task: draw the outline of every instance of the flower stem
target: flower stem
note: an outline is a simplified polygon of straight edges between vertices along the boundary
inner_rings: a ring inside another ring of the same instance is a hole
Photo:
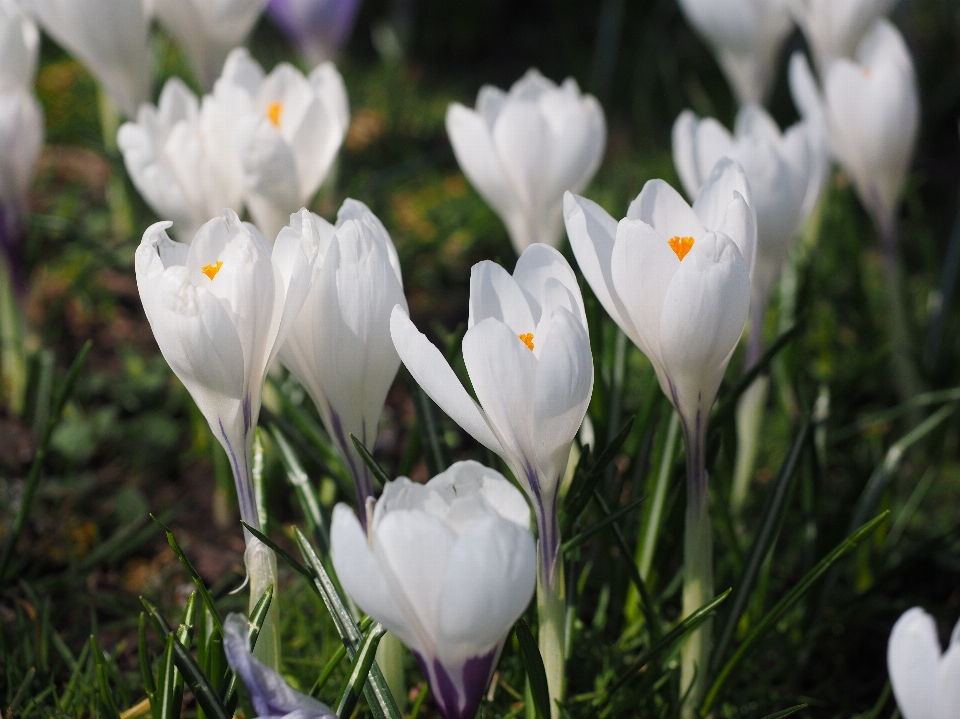
[[[539,622],[538,643],[546,674],[551,705],[551,719],[559,719],[559,709],[556,702],[563,699],[565,684],[565,666],[566,602],[564,592],[563,561],[555,501],[547,503],[546,512],[539,506],[536,512],[540,539],[538,543],[539,565],[537,588],[537,602]]]
[[[684,430],[687,470],[687,505],[684,552],[684,573],[682,615],[687,617],[713,598],[712,531],[709,513],[709,499],[705,461],[706,422],[698,421],[691,428],[686,421]],[[694,718],[707,685],[706,669],[711,647],[712,623],[709,619],[691,634],[681,649],[681,693],[687,696],[681,714],[686,719]]]
[[[738,521],[746,498],[755,463],[769,386],[769,376],[758,376],[742,395],[737,405],[736,414],[737,449],[730,500],[731,516]]]
[[[275,589],[274,596],[258,638],[254,653],[261,662],[275,670],[280,669],[279,605],[277,591],[277,563],[275,553],[254,537],[250,537],[247,542],[244,558],[250,584],[250,595],[249,606],[251,613],[262,594],[273,584]]]
[[[891,366],[895,386],[902,401],[908,400],[918,393],[920,384],[917,368],[911,355],[912,344],[908,325],[907,314],[900,275],[896,219],[891,213],[875,212],[875,219],[882,246],[890,314],[889,326],[891,350]]]

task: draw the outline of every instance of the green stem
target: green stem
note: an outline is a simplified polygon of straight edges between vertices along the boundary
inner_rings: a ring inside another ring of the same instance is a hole
[[[8,266],[5,253],[0,253],[0,375],[2,395],[6,400],[7,406],[13,415],[22,416],[24,409],[27,378],[27,367],[24,343],[24,323],[20,305],[13,283],[12,269]]]
[[[251,535],[247,542],[244,558],[250,585],[250,611],[252,612],[257,602],[270,585],[274,585],[275,591],[265,620],[261,629],[254,653],[257,658],[267,666],[279,671],[280,660],[279,605],[277,590],[277,562],[275,553]]]
[[[888,213],[876,212],[875,217],[883,252],[884,266],[890,315],[889,327],[891,351],[891,366],[894,384],[902,401],[908,400],[919,392],[920,381],[917,369],[911,354],[912,345],[908,322],[908,315],[900,275],[896,219]]]
[[[376,653],[376,662],[380,667],[391,693],[394,697],[401,711],[405,709],[407,696],[407,687],[404,672],[404,665],[405,649],[401,641],[392,634],[388,633],[380,641]]]
[[[565,648],[566,604],[564,596],[563,568],[562,557],[559,557],[556,575],[549,585],[544,581],[542,574],[538,574],[537,599],[539,620],[538,643],[545,670],[551,703],[551,719],[558,719],[560,715],[557,701],[563,699],[565,686],[565,670],[564,666]]]
[[[751,386],[744,392],[738,403],[736,411],[737,449],[730,501],[731,515],[735,520],[739,519],[748,491],[755,464],[769,386],[769,377],[761,375],[755,379]]]

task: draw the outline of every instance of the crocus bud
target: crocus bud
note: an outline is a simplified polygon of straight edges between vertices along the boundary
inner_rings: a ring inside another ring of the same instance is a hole
[[[506,92],[487,84],[480,89],[474,111],[456,102],[448,107],[446,118],[447,132],[462,171],[477,191],[503,220],[518,255],[531,244],[541,242],[555,247],[560,243],[562,228],[562,198],[565,191],[581,192],[599,168],[606,142],[606,125],[602,108],[593,96],[581,94],[576,82],[569,77],[560,87],[532,68]]]
[[[862,202],[881,224],[891,222],[896,213],[917,139],[919,120],[919,98],[914,67],[903,37],[893,24],[885,19],[879,19],[858,46],[856,60],[839,59],[832,62],[827,70],[824,85],[826,116],[833,151],[842,167],[852,178]]]
[[[249,691],[257,719],[337,719],[336,714],[324,704],[291,688],[280,674],[259,661],[249,649],[250,622],[243,616],[232,612],[224,621],[224,650],[230,666],[241,678]]]
[[[264,8],[267,0],[160,0],[153,5],[157,19],[185,50],[198,80],[205,90],[211,89],[223,66],[224,60],[232,49],[243,44]]]
[[[783,43],[794,25],[783,0],[680,0],[680,6],[689,22],[715,52],[718,62],[740,103],[763,103],[767,97],[776,72],[778,57]]]
[[[36,73],[39,45],[39,33],[35,24],[21,9],[16,0],[0,0],[0,94],[17,89],[28,89],[32,87]]]
[[[128,117],[134,117],[140,104],[150,99],[152,78],[151,55],[148,40],[149,19],[145,11],[144,0],[23,0],[23,5],[38,21],[57,43],[84,63],[101,84],[122,113]]]
[[[946,652],[942,653],[935,622],[922,608],[914,607],[903,614],[895,624],[888,643],[887,661],[892,687],[900,712],[905,719],[956,719],[960,710],[960,622],[955,626]]]
[[[351,509],[342,503],[335,508],[331,528],[331,556],[341,584],[358,606],[406,644],[416,656],[444,719],[473,719],[489,684],[507,634],[531,601],[536,581],[536,553],[529,527],[529,510],[523,496],[502,475],[473,461],[457,463],[422,486],[402,477],[387,485],[379,501],[369,500],[373,515],[365,531]]]
[[[189,243],[203,224],[226,208],[239,212],[242,207],[241,167],[231,136],[230,118],[224,117],[219,106],[205,98],[202,106],[179,78],[171,78],[164,87],[157,106],[141,105],[136,122],[126,122],[118,132],[117,143],[123,154],[126,167],[133,183],[156,214],[173,222],[173,231],[181,241]]]
[[[400,363],[390,335],[390,316],[394,306],[406,307],[399,261],[393,243],[383,225],[363,203],[348,198],[339,210],[336,226],[305,210],[290,217],[290,225],[279,233],[286,247],[306,246],[315,249],[317,257],[309,293],[278,356],[310,395],[354,480],[360,509],[375,491],[369,470],[349,438],[351,433],[372,450],[383,405]],[[296,258],[274,253],[281,268]]]
[[[884,15],[892,8],[897,0],[786,0],[790,10],[801,29],[812,51],[818,67],[824,73],[833,59],[844,57],[852,57],[859,42],[875,20]]]
[[[243,174],[245,202],[255,223],[266,236],[273,239],[286,224],[291,214],[307,205],[327,175],[345,136],[349,121],[348,100],[342,78],[332,63],[322,63],[307,77],[288,63],[279,64],[268,76],[244,48],[237,48],[228,56],[222,76],[216,82],[213,98],[224,114],[235,117],[239,155]]]
[[[352,32],[362,0],[270,0],[267,9],[267,14],[292,41],[301,55],[314,64],[335,59]]]

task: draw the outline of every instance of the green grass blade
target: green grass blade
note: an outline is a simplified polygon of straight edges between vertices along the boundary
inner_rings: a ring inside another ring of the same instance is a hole
[[[271,584],[264,592],[258,600],[249,616],[248,637],[248,645],[251,652],[255,649],[260,632],[265,621],[275,592],[275,586]],[[236,691],[238,680],[237,674],[231,670],[222,693],[223,703],[229,716],[234,713],[239,697]]]
[[[176,640],[174,633],[170,632],[165,636],[165,648],[161,659],[159,680],[156,695],[156,710],[154,714],[158,719],[177,719],[180,715],[180,707],[175,701],[175,688],[177,671],[173,646]]]
[[[865,524],[838,545],[799,581],[758,623],[745,638],[732,657],[724,666],[711,686],[701,708],[701,714],[707,715],[722,690],[742,660],[749,652],[755,643],[789,611],[835,563],[854,550],[859,543],[876,529],[889,515],[888,509]]]
[[[288,480],[293,487],[311,535],[322,540],[325,546],[329,547],[329,531],[323,516],[319,499],[310,481],[290,443],[278,427],[274,424],[270,431],[280,451],[280,457]]]
[[[318,698],[322,690],[330,676],[346,655],[346,647],[341,644],[321,672],[309,693],[311,697]],[[373,623],[372,618],[367,617],[360,622],[359,628],[361,632],[366,632]]]
[[[784,719],[808,707],[808,704],[799,704],[766,716],[762,719]]]
[[[152,699],[156,691],[156,684],[151,665],[148,653],[146,630],[146,616],[144,612],[140,612],[138,622],[138,655],[141,673],[147,698]]]
[[[190,688],[198,704],[207,716],[216,719],[231,719],[232,715],[222,703],[219,695],[201,669],[189,651],[174,635],[170,635],[168,642],[172,639],[172,648],[177,668],[183,676],[185,682]]]
[[[641,496],[609,514],[602,519],[589,526],[562,544],[562,549],[565,554],[580,546],[588,539],[605,528],[618,519],[632,511],[645,501],[646,496]]]
[[[108,672],[106,661],[94,635],[90,635],[90,639],[94,661],[96,666],[97,684],[99,693],[98,698],[98,706],[100,715],[106,719],[120,719],[118,709],[113,700],[113,693],[109,685]],[[28,672],[28,677],[32,676]]]
[[[443,439],[436,407],[433,400],[416,384],[413,393],[417,422],[419,429],[419,434],[425,450],[424,456],[430,475],[435,476],[445,470],[449,466],[448,449]]]
[[[379,623],[374,623],[361,645],[354,659],[335,704],[335,712],[340,717],[351,717],[375,658],[376,649],[381,639],[386,633],[386,629]]]
[[[241,524],[255,537],[288,563],[290,567],[309,580],[313,582],[314,574],[302,564],[262,532],[241,520]]]
[[[603,476],[607,467],[617,455],[629,435],[635,420],[635,416],[631,416],[610,441],[587,472],[583,474],[579,480],[575,479],[571,486],[564,504],[564,524],[567,529],[572,528],[573,523],[587,507],[594,488]]]
[[[514,631],[520,647],[521,653],[538,719],[551,719],[551,707],[547,680],[542,658],[537,643],[525,621],[521,617],[514,626]]]
[[[349,432],[349,437],[358,453],[379,483],[383,488],[390,480],[386,473],[359,439]]]

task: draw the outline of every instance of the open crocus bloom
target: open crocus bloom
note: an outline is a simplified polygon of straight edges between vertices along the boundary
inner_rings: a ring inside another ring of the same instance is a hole
[[[100,82],[124,116],[133,117],[141,103],[148,101],[151,93],[151,55],[148,42],[149,19],[146,14],[143,0],[23,0],[23,6],[62,47],[82,61]]]
[[[126,122],[119,130],[117,140],[129,174],[137,189],[157,215],[172,220],[175,235],[184,242],[190,242],[201,225],[227,208],[240,212],[242,205],[241,169],[238,156],[231,141],[231,129],[219,106],[205,98],[202,107],[193,94],[179,78],[172,78],[165,84],[156,107],[145,104],[140,107],[136,122]]]
[[[256,715],[255,719],[337,719],[336,714],[324,704],[291,688],[280,674],[260,662],[249,649],[249,621],[240,614],[230,613],[224,622],[224,649],[231,668],[238,673],[249,691]]]
[[[757,246],[752,288],[752,308],[757,327],[761,326],[768,299],[801,226],[818,199],[823,186],[828,161],[818,143],[809,138],[814,130],[806,123],[798,123],[783,134],[768,113],[757,105],[746,105],[738,112],[734,135],[713,118],[700,119],[689,110],[679,116],[673,127],[673,148],[674,162],[688,196],[695,197],[719,160],[726,157],[736,160],[742,167],[748,181],[757,218]]]
[[[224,113],[236,117],[238,151],[243,172],[245,202],[255,223],[267,237],[274,238],[292,214],[307,204],[327,175],[345,136],[349,121],[348,100],[342,78],[332,63],[322,63],[306,77],[291,65],[282,62],[268,76],[243,47],[230,52],[221,77],[216,82],[213,99]]]
[[[856,60],[839,59],[830,63],[824,83],[825,108],[833,152],[844,169],[852,176],[861,200],[880,223],[891,222],[896,212],[917,139],[919,120],[919,98],[914,67],[904,39],[894,25],[885,19],[879,19],[858,46]]]
[[[569,77],[560,87],[532,68],[506,92],[490,85],[481,86],[474,111],[458,103],[449,105],[446,117],[447,132],[460,167],[473,186],[504,222],[516,251],[520,254],[531,244],[540,242],[555,246],[560,243],[562,226],[562,198],[565,191],[581,192],[598,169],[606,144],[606,125],[602,108],[593,96],[581,94],[576,82]]]
[[[494,262],[484,261],[472,267],[468,327],[462,345],[464,361],[479,404],[472,399],[438,349],[418,331],[400,306],[392,310],[391,331],[395,347],[411,375],[440,408],[478,441],[505,459],[532,502],[539,529],[542,579],[549,588],[555,585],[558,575],[560,540],[556,514],[559,484],[567,464],[571,444],[581,424],[592,394],[593,366],[585,313],[576,277],[560,253],[547,245],[533,244],[521,256],[512,275]]]
[[[852,56],[859,42],[873,22],[893,8],[896,0],[786,0],[790,10],[795,18],[812,50],[818,66],[824,73],[833,59]]]
[[[267,0],[160,0],[154,4],[154,13],[161,24],[181,45],[189,58],[197,78],[205,90],[211,89],[223,66],[224,60],[233,48],[242,45],[264,8]]]
[[[947,651],[942,653],[935,622],[923,609],[914,607],[903,614],[895,624],[888,643],[887,661],[891,682],[898,706],[904,719],[956,719],[960,714],[960,621],[954,628]]]
[[[190,246],[170,240],[165,231],[171,223],[159,222],[148,228],[136,253],[136,278],[145,313],[164,358],[190,393],[231,460],[243,520],[254,526],[259,526],[251,479],[250,453],[261,402],[263,384],[268,367],[276,355],[304,301],[308,290],[315,250],[290,234],[274,249],[251,224],[241,223],[235,212],[228,210],[202,226]],[[271,256],[272,252],[287,259],[282,266]]]
[[[366,533],[350,507],[341,503],[335,508],[331,528],[331,557],[343,587],[362,609],[407,645],[416,656],[445,719],[473,719],[487,688],[507,634],[529,604],[535,588],[536,552],[529,528],[529,509],[522,495],[502,475],[473,461],[457,463],[422,486],[402,477],[387,485],[379,501],[368,500]]]
[[[740,103],[763,103],[767,96],[774,76],[781,46],[793,27],[793,22],[782,0],[681,0],[679,4],[691,25],[714,49],[718,60]]]
[[[617,223],[597,203],[568,193],[565,199],[566,224],[574,254],[595,295],[619,326],[652,362],[664,393],[669,397],[682,417],[689,441],[704,427],[730,357],[741,336],[747,317],[750,294],[750,277],[756,243],[756,221],[744,172],[736,162],[727,158],[718,163],[700,190],[692,209],[674,189],[661,180],[650,180],[630,206],[626,218]]]
[[[328,431],[338,447],[354,480],[360,509],[375,490],[367,467],[349,439],[350,432],[372,451],[384,402],[401,361],[390,337],[390,315],[395,306],[407,311],[398,256],[387,231],[365,204],[348,198],[340,209],[335,226],[305,209],[291,217],[290,225],[279,233],[285,248],[296,248],[299,242],[318,251],[309,294],[278,356],[312,397]],[[297,258],[273,252],[281,266]]]

